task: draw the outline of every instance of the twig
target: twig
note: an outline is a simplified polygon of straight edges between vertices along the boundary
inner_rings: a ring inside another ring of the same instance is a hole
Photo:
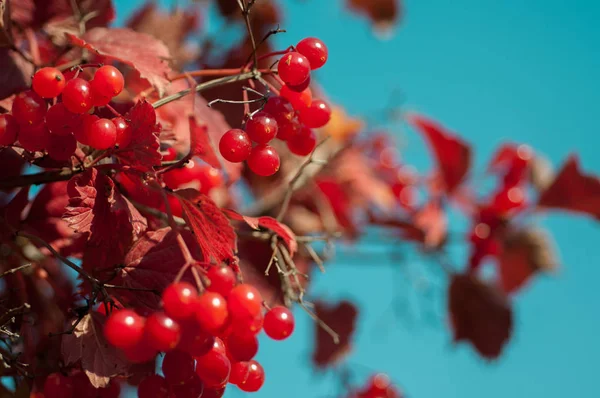
[[[7,276],[7,275],[15,273],[23,269],[30,267],[33,264],[29,263],[7,270],[1,274],[0,275],[0,279],[1,279]]]
[[[316,315],[313,311],[308,308],[306,304],[302,301],[300,301],[299,304],[310,317],[324,330],[331,336],[335,344],[339,344],[340,340],[339,339],[339,335],[330,327]]]
[[[255,1],[251,0],[247,1],[245,0],[238,0],[238,4],[239,4],[249,37],[251,42],[252,48],[253,65],[252,70],[256,70],[258,66],[257,49],[256,43],[251,25],[249,16],[250,10]]]

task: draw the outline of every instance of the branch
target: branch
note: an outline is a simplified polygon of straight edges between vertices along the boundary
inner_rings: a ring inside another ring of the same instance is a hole
[[[15,273],[23,269],[30,267],[33,264],[29,263],[27,264],[21,265],[21,266],[10,269],[0,274],[0,279],[1,279],[7,276],[7,275]]]

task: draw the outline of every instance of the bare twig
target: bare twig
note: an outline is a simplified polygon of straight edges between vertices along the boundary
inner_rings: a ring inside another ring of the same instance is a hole
[[[0,279],[1,279],[7,276],[7,275],[15,273],[21,270],[29,267],[33,264],[29,263],[28,263],[8,270],[0,274]]]

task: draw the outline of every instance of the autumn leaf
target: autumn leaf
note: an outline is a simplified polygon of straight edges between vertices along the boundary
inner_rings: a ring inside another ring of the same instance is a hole
[[[352,346],[352,341],[356,325],[358,310],[355,305],[348,301],[342,301],[336,304],[332,304],[319,301],[315,303],[315,312],[317,317],[337,333],[339,337],[339,343],[335,344],[333,338],[321,327],[315,322],[315,328],[316,332],[315,339],[316,343],[312,359],[315,366],[322,368],[334,366],[344,359],[350,353]]]
[[[2,72],[0,75],[0,99],[3,99],[21,91],[29,88],[31,84],[31,77],[34,71],[33,65],[24,59],[14,51],[8,48],[0,48],[0,69]]]
[[[221,169],[221,164],[218,157],[217,157],[214,145],[208,132],[208,127],[206,124],[202,124],[198,122],[195,116],[190,116],[189,121],[190,135],[191,139],[190,146],[190,156],[192,157],[196,156],[214,168]]]
[[[128,368],[128,362],[120,350],[110,345],[105,339],[102,330],[106,317],[99,313],[93,312],[84,316],[74,330],[72,334],[63,334],[61,351],[64,362],[68,365],[73,365],[81,361],[81,367],[88,377],[92,385],[97,388],[102,388],[108,385],[111,377],[125,373]]]
[[[177,234],[168,227],[153,231],[148,231],[137,240],[126,255],[124,261],[124,267],[120,269],[113,283],[117,285],[135,289],[150,289],[160,292],[174,280],[181,267],[185,264],[185,260],[176,240]],[[150,292],[137,291],[118,289],[112,293],[122,302],[138,308],[145,308],[156,310],[160,308],[160,296]],[[193,257],[199,261],[203,258],[199,249],[192,234],[186,230],[180,231]]]
[[[413,113],[407,117],[407,121],[421,132],[424,136],[435,156],[437,164],[437,172],[441,175],[446,193],[451,194],[461,183],[469,171],[471,160],[471,150],[468,144],[459,137],[452,133],[436,122],[421,115]]]
[[[88,50],[95,54],[122,62],[134,68],[139,72],[141,77],[149,81],[162,96],[168,83],[167,75],[172,71],[167,61],[171,58],[168,48],[162,42],[147,34],[136,32],[127,28],[95,28],[88,31],[80,38],[71,34],[66,34],[71,44]]]
[[[509,300],[501,291],[469,274],[454,274],[451,280],[449,290],[448,306],[450,321],[454,336],[454,341],[458,342],[465,340],[470,342],[480,355],[488,359],[496,359],[501,353],[503,348],[510,338],[512,333],[513,323],[512,309]]]
[[[557,209],[590,215],[597,219],[600,219],[600,179],[594,175],[585,174],[580,170],[579,161],[577,157],[573,154],[566,162],[556,176],[550,186],[541,193],[538,200],[538,208],[543,209]]]
[[[88,29],[100,26],[105,26],[115,18],[115,11],[111,0],[16,0],[12,0],[12,18],[23,28],[28,27],[39,28],[49,23],[69,19],[76,23],[73,13],[73,4],[76,4],[79,13],[86,18],[86,26]]]
[[[396,22],[401,17],[401,4],[400,0],[345,0],[348,7],[356,12],[367,16],[376,26],[386,27]]]
[[[12,44],[11,21],[10,15],[11,13],[10,5],[10,1],[6,0],[0,0],[0,47],[10,46]]]
[[[21,214],[29,202],[28,196],[29,190],[29,186],[20,189],[18,193],[13,197],[11,201],[4,206],[0,206],[0,216],[3,220],[0,224],[0,237],[4,236],[8,238],[12,235],[13,231],[19,228],[21,221]]]
[[[122,261],[123,257],[135,239],[145,231],[147,227],[146,221],[132,204],[115,189],[114,181],[106,175],[99,173],[97,169],[92,168],[87,171],[72,178],[67,185],[67,192],[69,196],[69,202],[63,217],[72,229],[79,233],[88,234],[88,241],[85,250],[83,264],[85,268],[94,271],[105,269],[109,270]]]
[[[532,276],[539,272],[552,272],[558,267],[558,263],[554,245],[549,236],[544,230],[528,228],[516,230],[506,234],[503,243],[503,248],[498,260],[500,281],[500,285],[503,291],[508,294],[516,292],[524,286]]]
[[[156,121],[156,114],[154,109],[151,104],[144,100],[137,103],[125,116],[125,120],[129,121],[132,132],[132,140],[126,148],[117,151],[116,155],[122,163],[146,170],[151,170],[153,166],[157,166],[161,164],[160,145],[158,135],[160,128]]]
[[[205,261],[209,262],[214,258],[218,263],[230,260],[234,257],[234,252],[236,249],[236,235],[226,216],[221,210],[208,196],[201,194],[195,189],[188,188],[179,190],[175,192],[182,205],[184,219],[194,234],[204,256]]]

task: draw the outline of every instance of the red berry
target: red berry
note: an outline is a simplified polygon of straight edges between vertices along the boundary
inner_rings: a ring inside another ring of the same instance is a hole
[[[181,333],[180,327],[177,323],[162,312],[157,312],[148,317],[144,330],[145,332],[145,337],[149,345],[154,349],[161,352],[166,352],[176,347],[180,339]]]
[[[278,72],[280,77],[286,84],[297,85],[301,84],[307,80],[310,74],[310,65],[308,59],[303,55],[297,52],[289,52],[282,56],[278,64]]]
[[[220,388],[215,388],[217,389],[209,388],[205,388],[203,394],[202,393],[202,398],[219,398],[223,397],[224,393],[225,393],[226,387],[222,387]]]
[[[177,154],[176,150],[172,147],[168,147],[162,154],[162,160],[165,161],[172,161],[176,159],[177,159]]]
[[[203,397],[204,386],[198,375],[194,373],[191,378],[183,384],[177,385],[172,385],[171,389],[174,395],[174,398],[198,398]]]
[[[30,126],[21,126],[18,137],[20,143],[23,148],[31,152],[42,151],[47,148],[51,138],[50,134],[44,123]]]
[[[243,333],[232,333],[227,339],[226,347],[228,356],[232,362],[245,361],[249,361],[257,354],[259,345],[257,337],[255,335]]]
[[[331,117],[331,110],[328,104],[321,100],[313,100],[310,106],[301,110],[299,117],[301,122],[308,127],[315,128],[319,128],[325,126],[329,121]]]
[[[138,387],[138,398],[170,398],[170,394],[169,387],[166,380],[162,377],[158,375],[150,375],[143,379],[140,383]]]
[[[124,148],[128,146],[133,138],[132,134],[132,130],[126,120],[122,117],[117,117],[111,120],[115,126],[116,130],[116,145],[120,148]]]
[[[207,388],[219,388],[225,386],[228,380],[231,368],[231,364],[225,353],[213,347],[207,354],[196,358],[196,372]]]
[[[294,109],[291,103],[285,98],[281,96],[271,96],[267,101],[263,109],[263,111],[273,116],[277,122],[280,130],[282,124],[286,122],[292,121],[295,115]]]
[[[288,100],[292,105],[295,110],[299,111],[305,108],[310,106],[312,102],[312,92],[310,88],[306,88],[303,92],[298,92],[292,89],[288,85],[283,85],[280,91],[280,95]]]
[[[296,45],[296,50],[307,58],[310,64],[312,71],[321,67],[326,63],[328,56],[328,50],[324,43],[320,40],[316,38],[309,37],[302,40]]]
[[[206,331],[210,333],[217,333],[225,325],[229,315],[228,312],[227,303],[223,296],[217,293],[208,291],[199,296],[196,312],[196,319],[200,326]]]
[[[68,377],[73,385],[73,391],[78,393],[76,394],[81,397],[95,397],[99,390],[94,387],[91,383],[88,377],[84,371],[80,371]]]
[[[297,119],[294,117],[293,121],[288,121],[284,123],[280,123],[278,130],[277,138],[283,141],[286,141],[297,135],[300,132],[301,126]]]
[[[252,116],[253,117],[246,122],[246,131],[251,140],[259,144],[265,144],[274,139],[277,134],[278,127],[277,122],[272,115],[262,111]]]
[[[226,266],[213,266],[208,270],[207,275],[208,279],[210,280],[210,284],[207,289],[210,291],[215,292],[220,294],[224,297],[227,297],[235,285],[236,283],[236,277],[234,271],[230,267]]]
[[[65,86],[66,82],[64,75],[57,69],[52,67],[44,67],[35,73],[32,80],[32,88],[41,98],[54,98],[61,94]]]
[[[240,362],[233,364],[231,372],[231,383],[237,385],[243,392],[255,392],[259,390],[264,383],[265,377],[264,370],[260,364],[254,360],[246,362]]]
[[[9,114],[2,114],[0,117],[0,146],[5,146],[14,144],[17,139],[18,134],[19,130],[19,126],[16,120],[13,115]]]
[[[89,145],[89,135],[91,127],[94,123],[100,119],[98,116],[94,115],[87,114],[83,114],[80,118],[80,122],[78,126],[74,129],[74,135],[77,141],[85,145]]]
[[[68,377],[63,375],[59,373],[53,373],[48,375],[45,381],[44,386],[44,398],[72,398],[74,395],[74,390],[72,382]]]
[[[229,311],[233,319],[252,320],[262,312],[262,296],[256,288],[248,284],[240,284],[232,289],[228,297],[228,303]]]
[[[133,363],[146,363],[154,359],[158,352],[153,348],[150,345],[146,338],[144,336],[133,346],[124,348],[123,352],[128,360]]]
[[[219,144],[219,150],[224,159],[230,162],[235,163],[241,162],[245,160],[249,157],[252,147],[250,139],[247,133],[240,129],[229,129],[221,138]]]
[[[181,321],[189,319],[193,316],[197,306],[197,292],[193,285],[186,282],[171,283],[163,292],[162,299],[164,311],[170,317],[177,321]]]
[[[186,352],[193,356],[200,356],[205,354],[211,350],[215,342],[215,337],[202,330],[195,320],[191,321],[187,321],[180,323],[181,333],[181,339],[177,346],[178,350]]]
[[[13,102],[12,109],[12,114],[20,126],[33,126],[42,123],[47,110],[47,104],[40,96],[33,91],[29,90],[17,94]]]
[[[107,387],[97,389],[97,398],[118,398],[120,394],[121,388],[119,383],[114,379],[112,379]],[[78,391],[78,396],[87,396],[82,394]]]
[[[88,112],[93,107],[93,96],[90,83],[83,79],[79,78],[75,78],[67,82],[62,93],[62,100],[68,111],[79,114]]]
[[[264,329],[266,334],[271,338],[275,340],[284,340],[292,334],[295,324],[294,318],[292,313],[288,308],[281,306],[275,306],[266,313],[264,321]]]
[[[96,92],[92,90],[92,102],[93,106],[100,107],[105,106],[111,102],[112,98],[113,97],[107,96],[102,96],[96,93]]]
[[[49,141],[46,148],[49,156],[53,159],[57,161],[68,161],[75,152],[77,148],[77,141],[73,135],[68,135],[64,136],[50,136]]]
[[[287,141],[287,145],[289,150],[296,155],[301,156],[307,156],[313,151],[317,144],[317,140],[316,136],[312,130],[306,126],[302,126],[299,132]]]
[[[101,97],[107,97],[111,98],[120,94],[124,87],[124,78],[120,71],[116,68],[110,65],[106,65],[99,68],[95,73],[92,82],[91,80],[91,85],[93,92]]]
[[[223,178],[222,174],[219,170],[208,165],[203,165],[199,167],[198,174],[198,180],[200,184],[200,188],[199,191],[204,194],[208,195],[212,189],[216,188],[223,185]]]
[[[232,328],[235,332],[240,334],[255,335],[259,333],[263,326],[264,318],[262,311],[252,318],[235,318],[232,322]]]
[[[174,350],[165,354],[162,364],[162,370],[165,378],[170,385],[177,385],[187,383],[195,374],[195,359],[189,354],[178,350]]]
[[[86,126],[85,133],[87,135],[86,140],[89,146],[96,149],[107,149],[116,145],[117,133],[116,127],[112,121],[108,119],[99,119]]]
[[[211,350],[215,350],[223,354],[226,354],[226,348],[224,343],[223,340],[217,337],[215,339],[212,347]]]
[[[115,347],[122,348],[132,347],[138,343],[142,338],[144,330],[145,319],[133,311],[126,309],[113,311],[109,317],[108,317],[104,326],[104,335],[107,341]]]
[[[259,145],[253,148],[250,156],[247,161],[249,168],[256,174],[260,176],[269,176],[274,174],[279,170],[280,164],[280,158],[274,148],[265,144],[263,145]]]
[[[68,111],[63,103],[58,103],[49,108],[45,116],[45,123],[47,128],[53,135],[62,136],[68,135],[74,132],[81,124],[81,115],[75,114]]]

